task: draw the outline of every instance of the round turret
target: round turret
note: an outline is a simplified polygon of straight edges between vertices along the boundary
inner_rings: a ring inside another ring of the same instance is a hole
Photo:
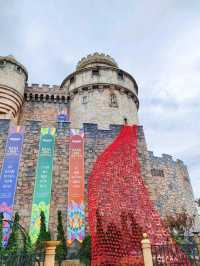
[[[26,68],[21,64],[12,56],[6,56],[4,57],[0,56],[0,118],[15,118],[17,115],[22,105],[23,101],[24,92],[25,84],[28,78],[28,74]]]
[[[84,123],[97,123],[99,128],[108,129],[110,124],[117,124],[119,125],[124,123],[133,124],[138,124],[138,120],[137,111],[139,107],[139,103],[137,95],[138,91],[137,83],[131,75],[124,71],[118,68],[117,64],[113,58],[104,54],[95,53],[82,59],[81,59],[77,65],[76,71],[65,78],[60,87],[64,88],[69,96],[70,104],[70,116],[71,126],[75,128],[81,128]]]

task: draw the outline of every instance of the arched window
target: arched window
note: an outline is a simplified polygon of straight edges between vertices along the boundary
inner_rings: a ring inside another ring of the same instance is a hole
[[[0,67],[4,67],[6,65],[6,61],[4,60],[2,61],[0,61]]]
[[[51,102],[54,102],[54,95],[51,95]]]
[[[88,96],[83,96],[82,99],[82,104],[87,104],[88,102]]]
[[[66,102],[65,101],[65,96],[62,96],[61,99],[62,103]]]
[[[117,96],[113,93],[111,94],[110,95],[110,106],[113,107],[118,107],[117,98]]]
[[[22,72],[22,71],[21,67],[17,66],[16,65],[15,69],[17,72],[21,74]]]

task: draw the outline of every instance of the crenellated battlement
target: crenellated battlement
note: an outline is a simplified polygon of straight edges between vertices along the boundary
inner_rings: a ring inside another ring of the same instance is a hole
[[[118,65],[116,61],[109,55],[107,55],[103,53],[99,53],[95,52],[97,53],[87,55],[87,56],[82,58],[78,63],[76,69],[78,70],[89,66],[95,64],[103,64],[114,67],[118,67]]]
[[[46,102],[59,103],[66,103],[68,102],[68,98],[66,93],[64,89],[57,85],[53,85],[43,84],[42,85],[33,83],[35,84],[28,85],[28,83],[25,88],[24,96],[26,101]]]
[[[168,162],[173,163],[177,163],[181,165],[186,167],[183,161],[179,159],[174,159],[173,156],[167,154],[163,154],[160,156],[155,156],[153,151],[148,151],[149,157],[152,159],[150,160],[154,160],[160,162],[160,163],[163,162],[168,163],[166,162],[170,163]]]
[[[46,93],[46,91],[50,91],[55,90],[55,91],[60,90],[62,91],[62,87],[61,89],[59,85],[55,85],[43,84],[31,83],[33,84],[28,85],[30,84],[26,84],[25,90],[44,90]]]

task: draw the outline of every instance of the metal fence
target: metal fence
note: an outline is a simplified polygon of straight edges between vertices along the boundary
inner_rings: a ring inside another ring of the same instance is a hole
[[[44,259],[45,257],[43,253],[29,253],[22,252],[18,253],[14,253],[4,254],[0,254],[0,266],[44,266]]]
[[[200,256],[198,248],[196,244],[191,244],[179,245],[181,246],[174,244],[168,244],[166,245],[152,245],[151,249],[152,249],[153,266],[200,266]]]
[[[3,248],[0,251],[0,266],[43,266],[44,264],[45,255],[44,251],[36,251],[31,248],[33,248],[31,244],[30,240],[26,231],[19,223],[15,223],[11,220],[5,220],[4,218],[3,223],[3,234],[4,236],[2,244],[3,244]],[[15,234],[14,241],[12,238],[12,243],[11,245],[10,239],[11,233],[14,227],[15,229]]]

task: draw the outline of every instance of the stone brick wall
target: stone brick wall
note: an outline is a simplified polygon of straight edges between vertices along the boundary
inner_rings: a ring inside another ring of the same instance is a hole
[[[137,96],[137,89],[135,86],[133,79],[130,74],[127,73],[122,70],[123,74],[123,80],[118,78],[117,70],[118,69],[107,66],[107,67],[98,65],[99,75],[92,75],[92,68],[87,68],[80,71],[75,72],[69,76],[74,75],[74,78],[75,76],[74,82],[70,82],[70,79],[66,79],[65,86],[67,88],[69,88],[69,92],[77,88],[84,86],[88,86],[88,84],[115,84],[122,87],[127,88],[131,91],[135,93]]]
[[[73,98],[70,102],[70,119],[73,127],[81,128],[83,124],[83,120],[86,123],[97,123],[100,129],[109,129],[109,124],[123,124],[125,117],[129,124],[138,124],[137,107],[135,103],[133,98],[126,94],[117,90],[115,86],[113,86],[110,88],[104,88],[104,86],[99,86],[99,89],[93,89],[92,87],[87,91],[79,91]],[[111,96],[114,92],[117,102],[116,106],[111,106]],[[86,101],[84,104],[84,99],[86,96]]]
[[[66,104],[58,104],[56,103],[54,104],[46,102],[36,102],[30,101],[28,102],[24,102],[20,118],[20,124],[23,124],[26,120],[30,119],[35,120],[40,120],[43,127],[50,127],[54,125],[56,120],[57,120],[57,116],[60,110],[67,108]]]
[[[146,185],[147,185],[149,192],[150,195],[153,201],[154,200],[155,202],[156,198],[155,188],[155,184],[153,181],[151,173],[151,164],[148,151],[143,128],[142,126],[139,126],[138,131],[138,156],[140,163],[141,170],[141,174],[144,179]]]
[[[30,220],[32,204],[32,199],[34,190],[35,176],[37,162],[39,146],[39,142],[41,123],[40,121],[26,121],[24,125],[25,127],[24,141],[23,146],[23,150],[21,158],[18,178],[16,192],[15,196],[14,211],[15,212],[17,211],[20,215],[21,220],[20,223],[27,229],[29,229]]]
[[[23,70],[19,72],[16,68],[17,66],[17,64],[7,61],[5,65],[0,67],[0,84],[5,85],[17,91],[22,96],[23,96],[24,92],[26,77],[26,75]]]
[[[97,123],[100,129],[109,129],[109,125],[112,124],[118,125],[123,123],[126,118],[129,124],[138,124],[138,117],[137,112],[139,107],[138,92],[138,87],[136,82],[130,74],[118,68],[117,64],[113,63],[104,55],[99,55],[95,54],[90,56],[90,59],[86,58],[78,66],[75,72],[67,76],[60,86],[69,94],[70,114],[71,122],[73,127],[81,128],[83,123]],[[115,97],[115,100],[111,102],[111,97]],[[102,60],[104,61],[102,65]]]
[[[66,233],[67,221],[67,206],[68,200],[67,200],[69,168],[69,123],[63,123],[62,125],[60,124],[57,125],[57,133],[55,141],[54,159],[53,164],[53,172],[52,189],[52,193],[50,209],[50,215],[49,226],[51,230],[52,235],[56,238],[57,224],[57,211],[61,209],[63,216],[63,223]]]
[[[19,123],[23,125],[26,120],[37,120],[41,121],[41,126],[45,127],[49,127],[54,125],[57,118],[58,113],[63,110],[67,110],[68,108],[67,94],[66,94],[65,90],[56,85],[50,86],[46,84],[41,85],[37,84],[33,84],[29,86],[27,85],[25,89],[24,101],[19,117]]]
[[[162,155],[162,157],[157,157],[153,155],[153,152],[149,152],[149,155],[152,172],[152,182],[154,183],[154,187],[156,196],[155,204],[162,216],[171,215],[177,212],[181,212],[184,208],[191,216],[197,214],[194,199],[193,193],[188,173],[187,168],[181,160],[173,160],[172,156],[165,154]]]
[[[0,120],[0,170],[1,168],[4,156],[5,149],[6,145],[7,138],[10,122],[10,120],[4,119]]]
[[[180,212],[183,206],[190,214],[195,213],[194,198],[186,166],[180,160],[174,161],[170,155],[163,155],[161,158],[153,156],[153,153],[148,151],[142,126],[140,126],[138,132],[138,154],[141,167],[141,172],[149,191],[151,197],[154,201],[158,210],[162,216],[176,211]],[[42,125],[42,121],[27,120],[24,122],[25,130],[24,141],[16,192],[14,210],[19,212],[21,219],[21,224],[28,229],[29,227],[34,186],[39,147],[40,129]],[[66,232],[67,220],[67,201],[69,161],[69,132],[70,124],[66,123],[58,124],[54,122],[50,125],[57,127],[57,133],[55,143],[53,171],[52,194],[51,201],[49,226],[52,233],[52,237],[56,238],[57,210],[61,210],[63,214],[63,221]],[[98,155],[111,143],[117,135],[121,127],[120,125],[111,125],[108,130],[99,129],[97,124],[84,123],[85,141],[84,151],[85,167],[85,190],[86,212],[86,222],[87,220],[87,189],[88,177],[96,160]],[[9,120],[0,120],[0,168],[2,163],[9,125]],[[152,169],[160,170],[162,172],[157,172],[162,175],[158,176],[152,175]]]

